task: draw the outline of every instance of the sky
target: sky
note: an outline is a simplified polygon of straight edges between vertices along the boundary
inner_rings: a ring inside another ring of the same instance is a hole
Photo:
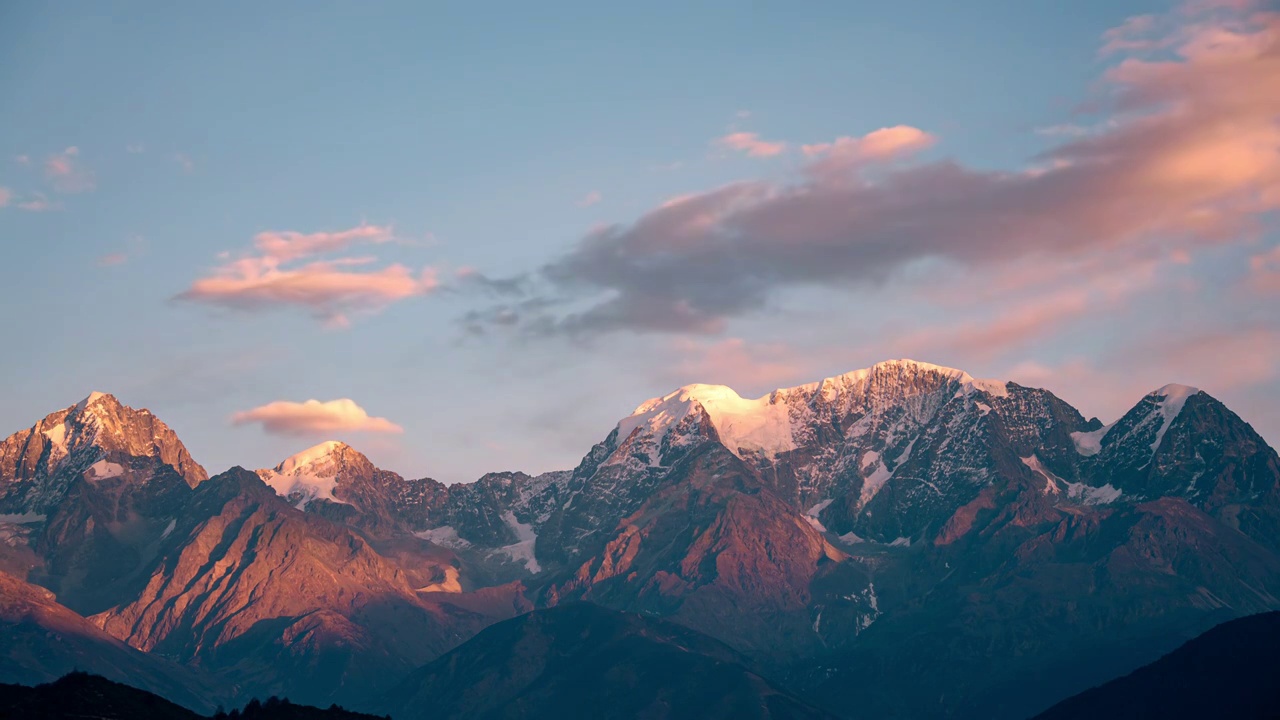
[[[389,471],[459,483],[492,471],[569,469],[640,402],[692,382],[730,385],[747,398],[904,356],[1047,389],[1107,423],[1166,382],[1193,384],[1224,401],[1272,443],[1280,443],[1280,17],[1262,0],[1024,2],[979,0],[964,5],[919,0],[897,3],[542,3],[7,3],[0,7],[0,327],[0,436],[101,390],[162,417],[208,470],[267,467],[321,440],[344,439]]]

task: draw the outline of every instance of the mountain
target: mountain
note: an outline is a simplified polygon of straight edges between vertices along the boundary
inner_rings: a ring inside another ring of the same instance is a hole
[[[377,468],[362,454],[343,442],[327,441],[296,454],[271,469],[257,470],[264,482],[302,509],[357,528],[379,548],[401,553],[413,550],[409,535],[448,549],[461,560],[453,564],[457,572],[428,582],[466,590],[523,579],[542,570],[534,557],[533,539],[529,534],[532,501],[542,499],[547,486],[563,478],[565,473],[550,473],[537,477],[515,472],[489,473],[474,482],[447,486],[429,478],[407,480],[395,473]]]
[[[52,682],[33,687],[0,684],[0,720],[37,717],[53,720],[79,720],[86,718],[105,720],[134,720],[141,717],[150,720],[198,720],[203,716],[146,691],[83,672],[75,672]],[[219,711],[214,720],[224,720],[233,717],[239,720],[378,720],[373,716],[350,712],[336,707],[325,709],[297,705],[271,697],[266,703],[255,701],[230,715]]]
[[[461,647],[412,674],[388,698],[387,710],[399,720],[447,718],[515,718],[568,716],[602,718],[830,718],[747,669],[746,660],[721,643],[681,627],[636,614],[614,612],[582,602],[530,613],[492,626]]]
[[[191,474],[185,450],[144,411],[131,411],[107,396],[95,396],[6,441],[11,461],[0,476],[8,513],[0,517],[0,569],[57,592],[57,601],[149,656],[164,656],[217,683],[235,700],[278,693],[321,705],[336,701],[366,709],[414,670],[483,640],[482,628],[537,608],[538,614],[582,601],[672,624],[723,643],[747,666],[784,682],[787,690],[839,717],[1022,718],[1151,661],[1214,626],[1240,616],[1280,609],[1280,459],[1246,423],[1206,392],[1174,384],[1152,391],[1113,424],[1087,418],[1052,393],[919,362],[896,360],[749,400],[722,386],[690,385],[640,404],[568,471],[539,476],[505,471],[451,486],[382,470],[344,442],[321,443],[257,473],[235,468],[210,480]],[[46,430],[78,424],[64,458],[50,462]],[[96,472],[108,448],[121,471]]]
[[[1067,720],[1104,717],[1148,718],[1170,720],[1216,717],[1229,717],[1244,720],[1280,717],[1280,690],[1274,681],[1280,674],[1280,658],[1275,651],[1280,639],[1280,613],[1272,612],[1238,619],[1223,624],[1188,642],[1162,658],[1131,673],[1064,701],[1038,716],[1035,720]]]
[[[216,689],[197,674],[157,656],[141,652],[108,635],[90,622],[57,602],[51,592],[0,572],[0,672],[3,682],[33,685],[50,682],[74,670],[84,670],[143,688],[192,709],[210,711],[220,697]]]
[[[171,428],[146,410],[133,410],[112,396],[95,392],[79,403],[49,415],[29,429],[14,434],[0,443],[0,522],[26,525],[15,544],[0,549],[0,563],[12,570],[22,569],[34,582],[54,589],[63,603],[83,613],[96,612],[132,592],[175,515],[180,511],[192,490],[208,478],[204,469],[195,462]]]
[[[397,563],[379,554],[356,532],[317,515],[298,510],[249,471],[235,468],[200,485],[190,497],[188,511],[171,533],[174,540],[136,598],[93,617],[104,630],[135,647],[219,674],[240,698],[281,694],[313,704],[326,704],[374,693],[415,667],[443,653],[495,619],[511,616],[521,608],[514,594],[477,611],[443,593],[420,593]]]

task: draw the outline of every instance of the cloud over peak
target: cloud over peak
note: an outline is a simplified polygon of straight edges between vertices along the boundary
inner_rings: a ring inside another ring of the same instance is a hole
[[[402,433],[404,428],[385,418],[371,416],[351,399],[344,398],[325,402],[313,399],[301,402],[278,400],[247,411],[235,413],[231,419],[233,425],[260,423],[267,433],[285,435],[320,435],[338,432]]]

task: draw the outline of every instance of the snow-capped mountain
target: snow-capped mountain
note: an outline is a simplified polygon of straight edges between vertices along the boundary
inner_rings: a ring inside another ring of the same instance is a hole
[[[131,483],[145,483],[161,475],[174,474],[192,488],[208,478],[206,471],[195,462],[172,430],[147,410],[135,410],[123,405],[112,395],[94,392],[76,404],[47,416],[31,428],[11,435],[0,444],[0,514],[21,515],[46,515],[58,505],[72,483],[79,480],[94,483],[120,478]]]
[[[0,571],[53,590],[61,604],[136,647],[179,660],[235,690],[357,702],[500,618],[576,600],[667,618],[715,637],[838,715],[900,711],[910,716],[1025,717],[1055,700],[1137,666],[1223,618],[1280,608],[1280,458],[1247,424],[1207,393],[1175,384],[1153,391],[1111,425],[1087,418],[1048,391],[973,377],[959,370],[901,359],[751,399],[721,385],[690,385],[640,404],[570,471],[535,476],[506,471],[452,486],[382,470],[344,442],[323,442],[255,473],[235,468],[210,480],[160,420],[96,393],[0,444]]]

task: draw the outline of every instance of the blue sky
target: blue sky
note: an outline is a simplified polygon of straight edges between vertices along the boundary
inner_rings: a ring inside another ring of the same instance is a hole
[[[1078,164],[1094,147],[1123,147],[1129,122],[1169,122],[1170,144],[1138,148],[1125,164],[1180,168],[1192,136],[1155,106],[1109,106],[1118,87],[1157,92],[1161,78],[1106,74],[1130,58],[1170,62],[1170,72],[1194,79],[1205,66],[1191,29],[1210,25],[1243,36],[1265,35],[1270,22],[1221,4],[1200,12],[1156,2],[1025,3],[841,3],[752,7],[726,3],[428,5],[424,3],[8,4],[0,18],[0,233],[5,269],[0,433],[15,431],[97,389],[165,418],[209,469],[264,466],[335,434],[393,471],[460,482],[488,470],[568,468],[641,400],[693,381],[729,384],[748,396],[904,355],[1049,388],[1107,422],[1148,390],[1172,381],[1194,383],[1223,399],[1274,442],[1280,438],[1273,283],[1275,166],[1267,161],[1229,176],[1207,171],[1168,191],[1181,213],[1148,225],[1106,216],[1059,233],[1054,218],[1079,216],[1083,185],[1109,183],[1120,173],[1008,185],[999,174]],[[1005,196],[1032,193],[1034,207],[1061,202],[1019,236],[989,248],[976,230],[945,245],[951,225],[1005,228],[1005,221],[951,219],[937,201],[907,215],[940,216],[924,240],[877,234],[881,244],[912,247],[885,260],[863,235],[777,222],[747,245],[735,245],[778,194],[838,191],[814,169],[825,160],[872,188],[907,187],[875,196],[911,198],[912,169],[963,168],[966,217],[994,193],[992,216],[1008,212]],[[377,243],[353,243],[293,263],[376,257],[376,261],[328,273],[375,272],[400,264],[418,284],[405,295],[343,309],[340,328],[327,301],[190,292],[236,259],[256,258],[260,232],[336,233],[363,226],[386,229]],[[271,404],[346,398],[403,430],[389,433],[354,423],[327,433],[231,418]],[[658,312],[579,332],[574,321],[613,294],[634,305],[693,303],[703,320],[676,328]],[[655,293],[625,281],[651,265],[603,265],[578,244],[594,230],[607,258],[659,249]],[[660,207],[675,197],[706,204],[716,231],[687,236]],[[878,129],[903,127],[920,133],[877,156],[867,138]],[[485,294],[476,278],[523,278],[515,296]],[[724,288],[741,262],[741,293],[694,287],[704,266]],[[1204,126],[1232,111],[1266,119],[1272,106],[1208,107]],[[710,194],[735,182],[753,190],[721,206]],[[788,266],[820,234],[824,255]],[[1246,52],[1234,76],[1268,69]],[[1266,161],[1274,145],[1245,146]],[[539,271],[549,265],[568,269],[549,280]],[[1119,193],[1144,187],[1116,179]]]

